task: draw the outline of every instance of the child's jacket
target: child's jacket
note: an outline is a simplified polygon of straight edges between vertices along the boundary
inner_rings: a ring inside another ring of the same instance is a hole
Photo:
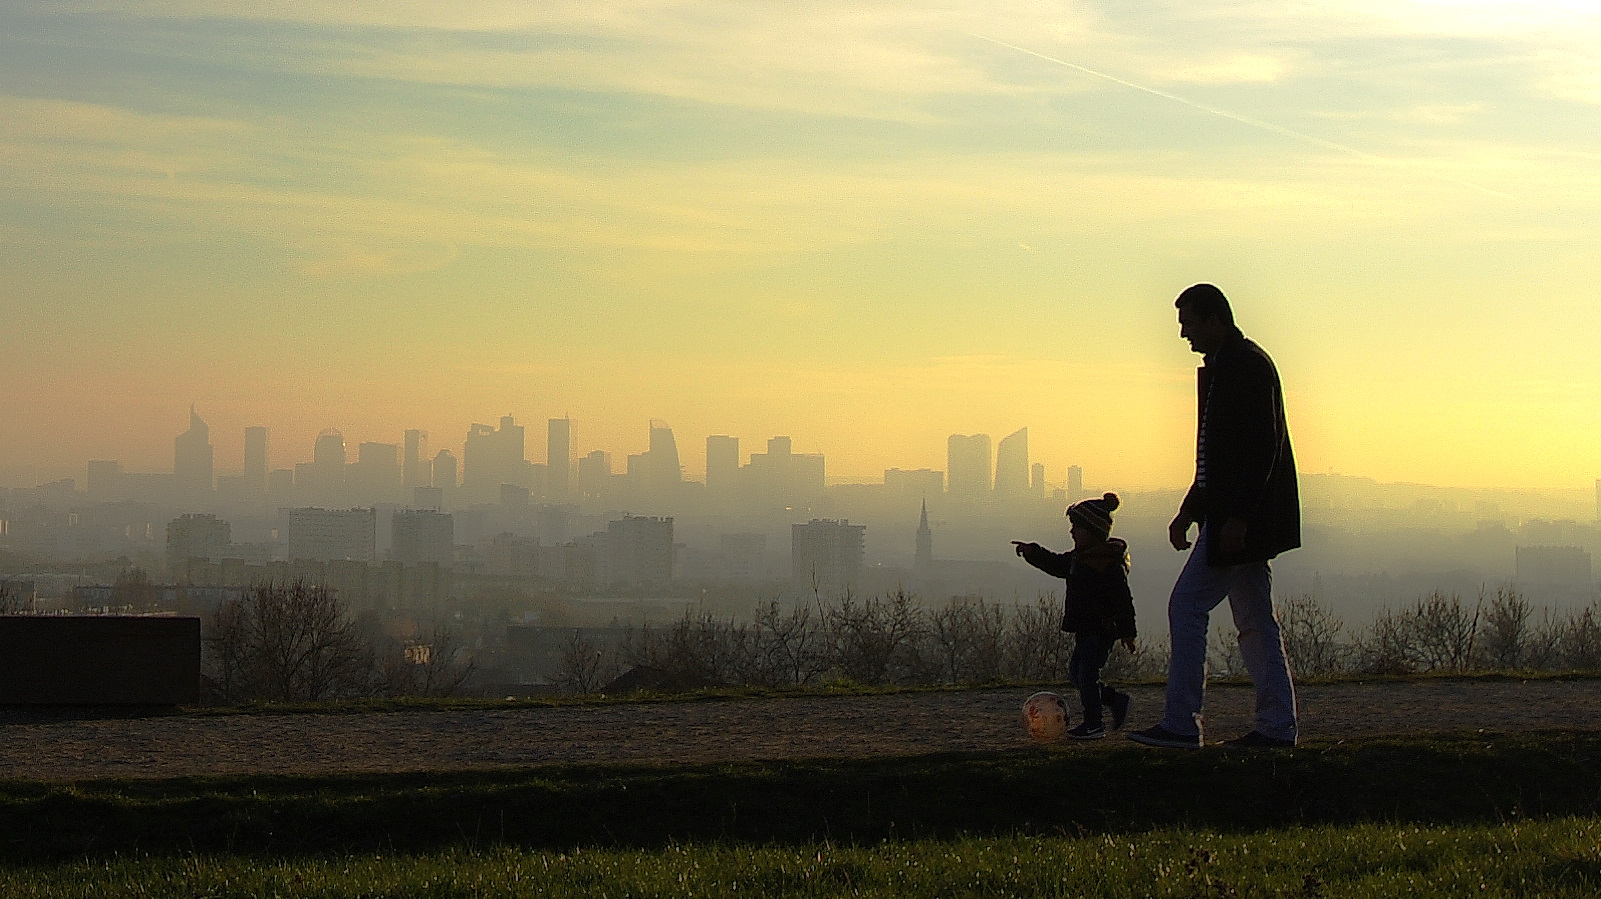
[[[1023,545],[1023,558],[1034,567],[1066,581],[1064,611],[1060,629],[1067,632],[1093,634],[1118,639],[1136,638],[1135,614],[1128,578],[1130,563],[1126,541],[1114,537],[1101,544],[1084,549],[1055,553],[1033,544]]]

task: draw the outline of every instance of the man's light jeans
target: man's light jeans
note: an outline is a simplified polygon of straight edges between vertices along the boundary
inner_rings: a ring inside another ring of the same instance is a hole
[[[1256,692],[1256,715],[1254,729],[1271,738],[1293,740],[1297,737],[1296,702],[1294,689],[1271,596],[1271,570],[1267,561],[1228,566],[1212,566],[1207,563],[1208,528],[1203,524],[1187,561],[1173,589],[1169,605],[1171,651],[1165,714],[1160,726],[1169,732],[1187,736],[1201,733],[1208,620],[1209,613],[1227,596],[1238,633],[1238,644]]]

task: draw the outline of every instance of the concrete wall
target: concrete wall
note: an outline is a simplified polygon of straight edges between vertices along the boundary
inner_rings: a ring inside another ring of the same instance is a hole
[[[199,618],[162,616],[0,616],[0,705],[196,705],[199,700],[201,645]]]

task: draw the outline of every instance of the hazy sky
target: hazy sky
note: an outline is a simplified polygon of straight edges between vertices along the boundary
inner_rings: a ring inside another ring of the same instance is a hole
[[[1054,482],[1075,462],[1095,487],[1179,484],[1191,473],[1194,357],[1179,339],[1170,300],[1187,283],[1213,279],[1234,299],[1239,321],[1279,362],[1301,468],[1454,485],[1584,486],[1601,473],[1601,24],[1589,3],[1383,2],[669,2],[55,2],[0,0],[0,465],[120,458],[131,469],[165,468],[192,401],[212,426],[219,468],[239,467],[244,425],[272,426],[275,468],[308,458],[316,431],[338,426],[352,445],[420,426],[457,452],[469,424],[512,413],[529,426],[530,457],[543,460],[543,420],[571,413],[578,451],[642,452],[652,416],[674,426],[689,476],[700,477],[705,434],[736,434],[748,453],[775,433],[828,456],[830,474],[874,479],[887,466],[943,468],[946,435],[1030,427],[1031,449]]]

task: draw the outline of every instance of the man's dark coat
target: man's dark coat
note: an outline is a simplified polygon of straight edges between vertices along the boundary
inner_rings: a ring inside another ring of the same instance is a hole
[[[1181,506],[1181,513],[1192,520],[1209,523],[1207,562],[1212,565],[1229,565],[1266,560],[1302,544],[1297,478],[1284,411],[1282,389],[1276,369],[1268,354],[1236,329],[1224,345],[1208,356],[1198,371],[1198,411],[1205,419],[1206,487],[1192,485]],[[1247,526],[1243,552],[1226,554],[1221,539],[1222,526],[1231,518],[1243,519]]]

